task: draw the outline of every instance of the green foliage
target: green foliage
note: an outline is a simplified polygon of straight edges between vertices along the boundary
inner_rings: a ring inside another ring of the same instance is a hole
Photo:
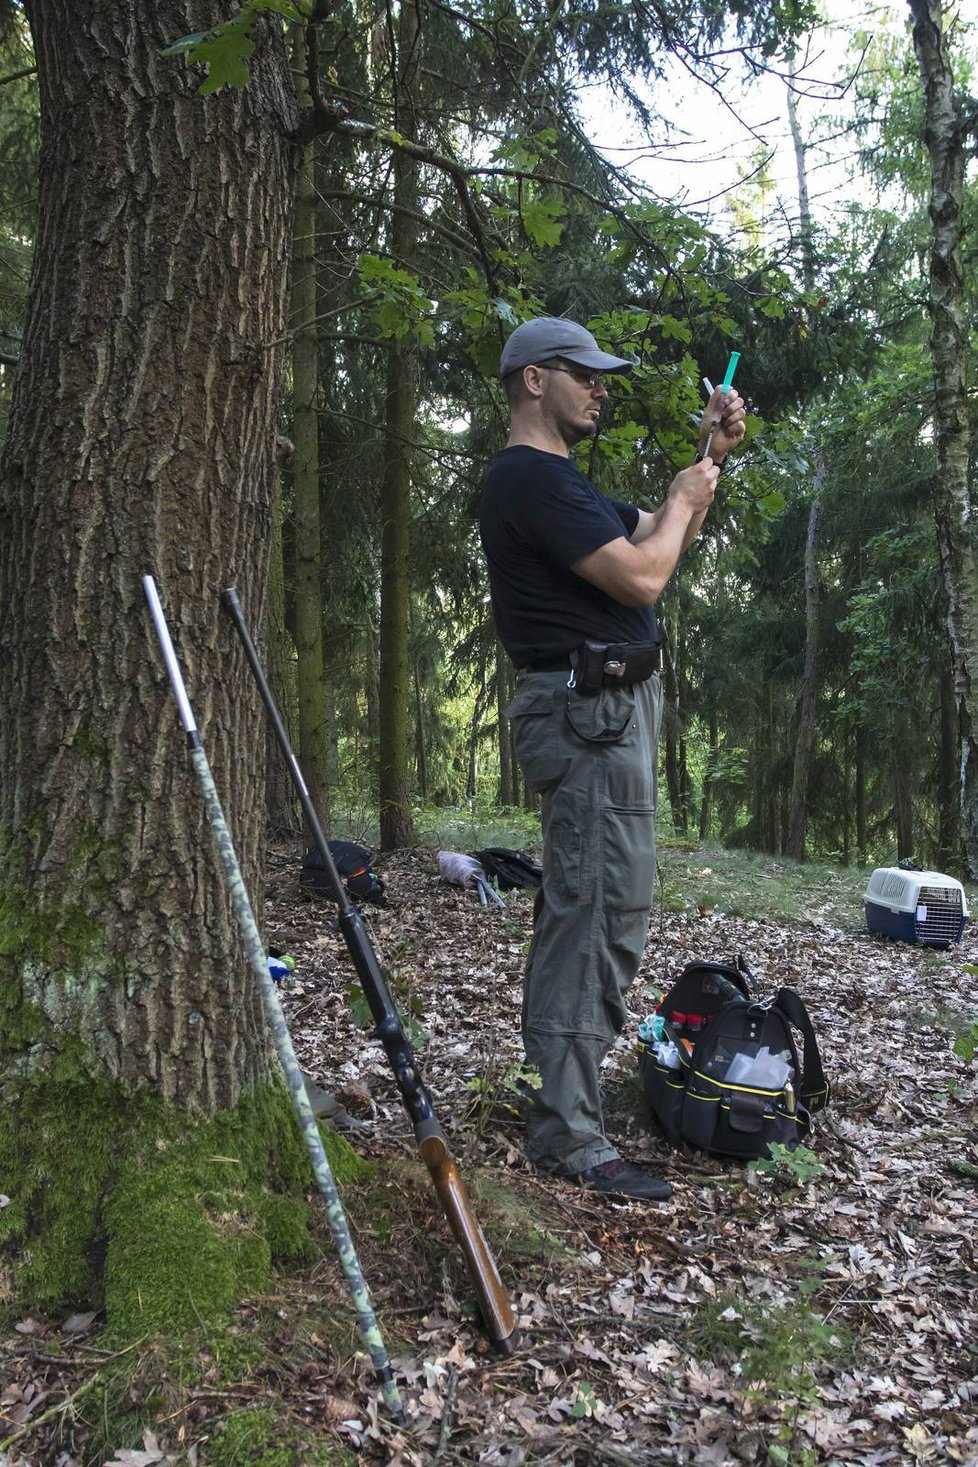
[[[769,1157],[759,1158],[749,1163],[749,1170],[763,1175],[770,1176],[782,1182],[790,1182],[803,1185],[817,1177],[824,1169],[824,1165],[818,1156],[810,1149],[800,1145],[792,1149],[780,1143],[768,1143]]]
[[[582,1381],[578,1384],[576,1397],[571,1412],[572,1418],[580,1420],[594,1416],[596,1408],[601,1404],[592,1384],[586,1381]]]
[[[424,1007],[419,995],[410,991],[404,992],[404,984],[396,985],[402,990],[397,996],[397,1004],[407,1039],[415,1050],[422,1050],[430,1037],[419,1019]],[[359,983],[350,982],[346,989],[350,1010],[355,1023],[364,1028],[370,1028],[374,1022],[371,1009],[363,989]],[[393,997],[396,980],[390,985]]]
[[[382,337],[399,340],[413,333],[423,346],[433,346],[434,332],[432,319],[433,303],[422,291],[416,276],[387,259],[369,254],[359,256],[358,267],[362,284],[374,302],[371,313]]]
[[[971,1021],[963,1031],[957,1035],[954,1044],[954,1052],[970,1063],[978,1051],[978,1018]],[[972,964],[964,964],[963,971],[967,974],[978,977],[978,967]]]
[[[210,31],[191,34],[179,38],[161,51],[164,56],[183,56],[189,64],[200,64],[206,68],[206,77],[197,90],[203,95],[214,93],[226,85],[240,88],[247,85],[250,73],[248,66],[255,49],[254,29],[257,19],[264,14],[273,14],[291,23],[301,23],[309,18],[309,5],[292,4],[290,0],[242,0],[240,7],[230,18]]]
[[[729,1367],[743,1388],[761,1400],[815,1401],[819,1395],[819,1376],[825,1369],[838,1370],[852,1352],[852,1342],[843,1326],[824,1318],[810,1301],[820,1286],[821,1262],[810,1259],[809,1277],[803,1279],[794,1292],[779,1299],[747,1296],[741,1291],[724,1293],[703,1305],[690,1322],[689,1339],[695,1354]]]

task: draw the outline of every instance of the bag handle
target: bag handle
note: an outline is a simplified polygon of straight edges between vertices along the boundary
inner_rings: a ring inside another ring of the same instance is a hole
[[[823,1070],[815,1034],[809,1015],[800,996],[793,989],[781,988],[770,1007],[780,1011],[788,1021],[802,1034],[804,1042],[803,1056],[803,1073],[801,1079],[800,1098],[810,1112],[817,1112],[829,1103],[831,1088]]]

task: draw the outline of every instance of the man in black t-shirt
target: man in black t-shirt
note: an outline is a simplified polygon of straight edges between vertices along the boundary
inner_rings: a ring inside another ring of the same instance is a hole
[[[703,416],[697,461],[674,478],[663,505],[653,513],[609,500],[586,479],[569,457],[572,446],[596,433],[606,391],[602,377],[631,370],[631,362],[604,352],[584,326],[544,317],[516,328],[503,349],[500,371],[511,412],[511,437],[489,470],[480,498],[480,531],[489,569],[493,613],[502,643],[522,675],[510,708],[515,749],[528,788],[541,793],[543,876],[525,974],[522,1030],[527,1059],[539,1068],[542,1083],[528,1114],[527,1154],[539,1169],[611,1195],[654,1200],[670,1196],[668,1184],[623,1161],[605,1134],[599,1090],[599,1067],[626,1021],[625,995],[636,975],[646,940],[655,872],[655,759],[663,696],[655,668],[658,636],[653,606],[709,509],[722,460],[744,436],[744,405],[736,391],[714,391]]]

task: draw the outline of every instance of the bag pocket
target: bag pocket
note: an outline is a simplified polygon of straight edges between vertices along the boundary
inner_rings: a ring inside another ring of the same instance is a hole
[[[672,1146],[680,1146],[683,1142],[681,1127],[686,1086],[685,1073],[681,1068],[670,1068],[659,1063],[651,1051],[640,1043],[639,1050],[639,1071],[653,1121],[664,1137]]]
[[[714,1155],[743,1160],[767,1157],[769,1144],[774,1142],[794,1148],[799,1138],[801,1116],[797,1118],[787,1113],[784,1091],[725,1084],[694,1072],[687,1093],[682,1116],[681,1129],[687,1144]]]

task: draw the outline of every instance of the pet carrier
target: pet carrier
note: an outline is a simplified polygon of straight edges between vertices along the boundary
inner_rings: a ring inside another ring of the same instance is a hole
[[[864,894],[866,920],[869,931],[907,942],[945,948],[960,941],[969,915],[967,902],[962,884],[953,878],[933,871],[918,871],[895,867],[874,869]]]

